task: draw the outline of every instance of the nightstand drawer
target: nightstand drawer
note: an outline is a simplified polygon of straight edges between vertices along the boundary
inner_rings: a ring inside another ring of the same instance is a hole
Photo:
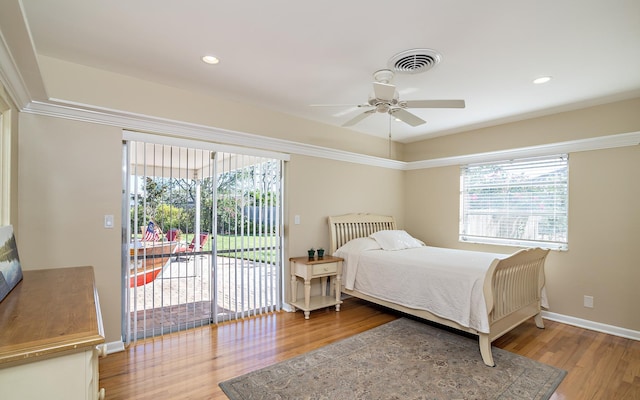
[[[338,266],[337,262],[331,262],[333,263],[329,263],[317,264],[312,266],[312,275],[321,275],[329,273],[336,273],[338,268]]]

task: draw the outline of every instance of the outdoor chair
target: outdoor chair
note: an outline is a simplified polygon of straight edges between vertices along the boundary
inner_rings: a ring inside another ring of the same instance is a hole
[[[179,229],[175,228],[172,228],[168,230],[166,234],[166,239],[169,241],[175,241],[179,240],[180,234],[181,236],[181,232]]]
[[[190,257],[196,252],[202,251],[209,237],[209,232],[201,232],[199,236],[200,236],[200,245],[196,250],[196,239],[195,235],[191,242],[188,246],[184,247],[184,246],[176,251],[177,256],[185,256],[188,262]]]

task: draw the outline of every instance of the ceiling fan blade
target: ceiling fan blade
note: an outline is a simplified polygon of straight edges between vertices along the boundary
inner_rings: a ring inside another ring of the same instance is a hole
[[[401,103],[405,104],[405,108],[465,108],[465,100],[408,100]]]
[[[375,113],[376,111],[377,110],[373,109],[364,112],[349,120],[343,124],[341,125],[344,127],[353,126],[367,117]]]
[[[377,99],[390,101],[394,98],[396,90],[395,86],[390,84],[382,83],[378,82],[374,82],[373,85],[374,90],[374,94]]]
[[[368,104],[309,104],[310,107],[372,107]]]
[[[396,118],[414,127],[425,123],[427,122],[413,114],[401,108],[394,108],[389,111],[390,114]]]
[[[341,117],[345,115],[349,114],[359,109],[359,106],[355,106],[347,108],[346,108],[340,111],[330,114],[334,117]]]
[[[369,108],[373,107],[369,104],[309,104],[310,107],[345,107],[344,110],[333,113],[332,116],[336,117],[340,117],[350,113],[361,108]]]

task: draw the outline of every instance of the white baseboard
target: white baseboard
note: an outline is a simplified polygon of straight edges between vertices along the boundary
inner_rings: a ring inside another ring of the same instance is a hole
[[[282,310],[286,312],[294,312],[294,311],[291,305],[287,303],[284,303],[282,307]]]
[[[640,331],[636,331],[628,329],[587,320],[559,314],[546,311],[542,311],[542,317],[546,319],[575,326],[582,328],[600,332],[617,336],[640,341]]]
[[[122,341],[118,341],[114,342],[111,342],[105,343],[106,349],[106,355],[122,351],[125,349],[124,344]]]

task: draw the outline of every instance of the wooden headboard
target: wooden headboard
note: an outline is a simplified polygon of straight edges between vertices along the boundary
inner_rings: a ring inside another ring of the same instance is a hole
[[[356,214],[349,214],[338,216],[330,216],[328,219],[330,230],[330,254],[332,254],[341,246],[353,239],[362,237],[366,237],[373,233],[382,230],[397,230],[395,221],[392,216],[386,216],[370,214],[358,213]]]

